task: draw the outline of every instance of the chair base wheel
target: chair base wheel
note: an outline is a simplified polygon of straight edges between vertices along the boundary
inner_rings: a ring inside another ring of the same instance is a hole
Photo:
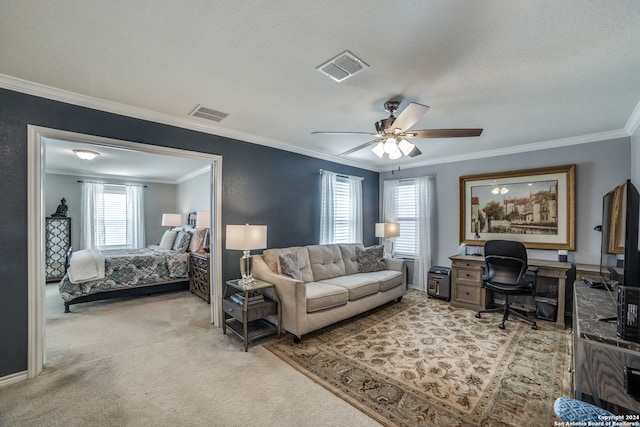
[[[481,314],[480,313],[476,313],[475,316],[477,318],[481,318]]]
[[[532,329],[537,330],[539,329],[537,325],[535,323],[532,325]]]
[[[505,329],[505,327],[504,323],[501,323],[497,326],[501,329]]]

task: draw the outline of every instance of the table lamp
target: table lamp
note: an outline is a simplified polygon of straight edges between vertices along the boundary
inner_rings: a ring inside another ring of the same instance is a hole
[[[226,249],[231,250],[243,250],[243,255],[240,260],[241,279],[240,283],[244,285],[250,285],[256,281],[252,276],[252,258],[249,251],[256,249],[265,249],[267,246],[267,226],[261,225],[226,225]]]
[[[400,225],[397,223],[375,223],[375,237],[384,238],[384,258],[392,258],[393,252],[393,238],[400,236]]]
[[[210,211],[206,211],[197,211],[196,224],[196,228],[202,228],[206,229],[205,234],[203,241],[203,250],[208,254],[210,250],[209,238],[210,218]]]
[[[182,223],[182,219],[181,214],[163,213],[162,216],[162,220],[161,225],[164,226],[169,226],[171,230],[175,227],[180,226]]]

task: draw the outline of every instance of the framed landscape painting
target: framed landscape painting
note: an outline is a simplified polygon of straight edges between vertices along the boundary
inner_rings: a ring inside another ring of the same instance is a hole
[[[494,239],[515,240],[524,243],[527,248],[569,250],[575,250],[575,164],[554,167],[465,176],[460,176],[460,242],[472,245],[482,245],[485,241]]]

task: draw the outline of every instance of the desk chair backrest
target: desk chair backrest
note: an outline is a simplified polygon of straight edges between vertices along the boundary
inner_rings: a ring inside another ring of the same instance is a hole
[[[484,249],[486,268],[486,273],[482,280],[486,281],[510,285],[519,285],[523,280],[527,269],[528,263],[527,254],[525,246],[520,242],[504,240],[490,240],[485,243]]]

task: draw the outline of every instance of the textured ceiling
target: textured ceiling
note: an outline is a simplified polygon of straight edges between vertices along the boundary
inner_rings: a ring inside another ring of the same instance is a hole
[[[363,0],[339,1],[169,1],[165,0],[109,1],[0,1],[0,74],[172,117],[210,132],[331,159],[338,154],[367,141],[368,136],[311,136],[313,130],[374,131],[374,122],[387,116],[382,104],[391,97],[402,97],[401,110],[412,100],[432,107],[413,129],[484,127],[483,136],[472,138],[414,140],[424,155],[396,161],[377,158],[368,148],[335,160],[379,170],[478,157],[596,139],[602,136],[623,136],[636,127],[640,94],[640,2],[619,0],[608,2],[584,0],[556,1],[460,1],[404,0],[399,2]],[[318,66],[347,49],[368,64],[370,68],[339,84],[315,70]],[[230,114],[218,124],[188,115],[198,104]]]

